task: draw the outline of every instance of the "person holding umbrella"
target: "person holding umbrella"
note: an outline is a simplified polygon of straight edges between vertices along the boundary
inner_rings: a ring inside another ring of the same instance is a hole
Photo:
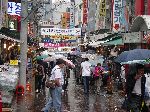
[[[132,64],[131,66],[130,64],[129,72],[127,76],[126,83],[126,92],[127,96],[126,105],[126,109],[130,109],[127,111],[140,112],[149,112],[146,110],[142,110],[143,108],[143,104],[145,92],[145,87],[146,79],[144,75],[144,65],[140,64]]]

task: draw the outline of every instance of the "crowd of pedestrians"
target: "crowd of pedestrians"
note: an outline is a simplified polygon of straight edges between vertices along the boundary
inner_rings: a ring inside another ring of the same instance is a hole
[[[128,110],[126,111],[141,112],[148,112],[148,109],[144,101],[145,88],[145,84],[146,80],[144,75],[145,73],[145,66],[140,64],[137,64],[131,65],[127,67],[125,65],[121,65],[110,60],[106,60],[102,63],[97,62],[97,64],[93,66],[90,62],[88,58],[82,58],[79,56],[74,56],[74,59],[68,58],[68,59],[72,60],[75,65],[75,67],[73,68],[67,65],[65,61],[61,59],[59,59],[55,62],[51,62],[51,63],[45,73],[44,71],[44,67],[45,68],[43,64],[38,64],[37,68],[36,85],[36,92],[40,92],[43,86],[43,83],[44,79],[53,80],[55,81],[55,87],[53,88],[49,88],[50,95],[48,100],[45,106],[42,110],[44,112],[48,112],[49,109],[55,110],[57,112],[61,112],[61,101],[62,93],[68,91],[68,83],[70,76],[70,70],[73,70],[77,85],[83,85],[83,90],[84,90],[83,94],[88,95],[90,94],[90,86],[95,89],[94,90],[95,94],[99,95],[101,91],[101,87],[107,88],[105,92],[109,94],[113,94],[113,92],[114,86],[123,91],[125,95],[125,100],[122,105],[122,108]],[[114,81],[116,85],[112,82]]]

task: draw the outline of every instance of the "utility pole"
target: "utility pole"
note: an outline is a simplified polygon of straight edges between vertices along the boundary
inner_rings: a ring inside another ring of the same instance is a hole
[[[28,16],[28,12],[26,11],[28,11],[27,7],[28,9],[28,4],[27,0],[21,0],[21,24],[20,39],[21,43],[20,44],[20,60],[21,60],[20,64],[20,68],[19,81],[19,85],[23,86],[25,90],[26,84],[26,74],[27,58],[27,21],[26,17]]]

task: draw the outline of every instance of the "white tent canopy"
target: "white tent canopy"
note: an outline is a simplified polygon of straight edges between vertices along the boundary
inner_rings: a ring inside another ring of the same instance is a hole
[[[97,47],[98,46],[104,43],[104,41],[95,41],[97,42],[93,41],[90,43],[89,42],[89,46]]]

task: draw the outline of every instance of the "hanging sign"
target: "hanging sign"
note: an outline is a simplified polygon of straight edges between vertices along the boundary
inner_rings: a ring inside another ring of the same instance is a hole
[[[62,35],[75,36],[80,36],[81,34],[81,28],[65,29],[53,28],[41,28],[41,35]]]
[[[18,65],[18,60],[10,60],[10,65]]]
[[[16,15],[20,16],[21,10],[21,3],[12,2],[8,2],[8,12],[7,10],[8,14],[12,15]]]
[[[70,28],[74,28],[75,25],[73,24],[75,24],[74,19],[75,18],[74,15],[74,9],[75,5],[74,7],[74,2],[71,2],[70,13]]]
[[[105,17],[106,15],[106,0],[101,0],[100,5],[100,10],[99,15]]]
[[[122,9],[122,0],[112,0],[113,2],[112,1],[113,5],[113,29],[111,29],[115,32],[116,32],[120,31],[121,26],[120,22],[121,23]]]

